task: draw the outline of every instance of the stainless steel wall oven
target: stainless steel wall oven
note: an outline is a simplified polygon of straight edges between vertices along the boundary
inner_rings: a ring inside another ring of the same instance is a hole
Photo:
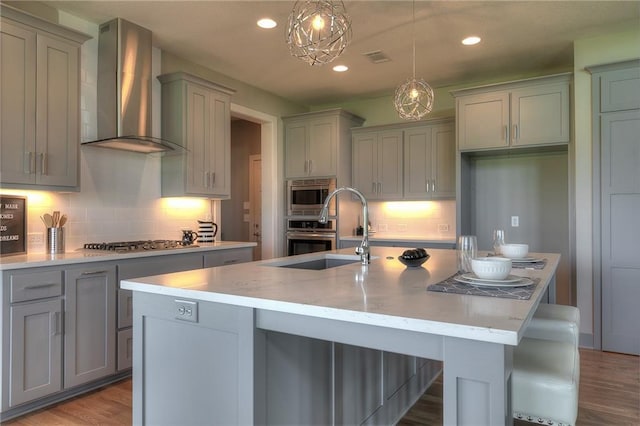
[[[336,224],[335,220],[330,220],[325,224],[318,223],[317,219],[301,218],[297,219],[287,219],[286,246],[288,256],[323,251],[337,249],[337,239]]]
[[[336,187],[336,180],[331,178],[324,179],[300,179],[287,181],[287,216],[315,216],[319,215],[324,202],[327,197]],[[334,197],[329,206],[329,216],[336,216],[336,203]]]

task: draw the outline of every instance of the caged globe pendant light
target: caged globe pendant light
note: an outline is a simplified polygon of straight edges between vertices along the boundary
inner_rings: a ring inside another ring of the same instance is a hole
[[[432,109],[434,100],[434,94],[432,89],[424,79],[415,79],[415,0],[413,1],[413,21],[412,25],[413,47],[413,77],[410,78],[396,89],[394,97],[394,106],[401,118],[411,120],[419,120],[429,113]]]
[[[304,61],[313,66],[319,66],[331,62],[340,55],[351,41],[351,22],[342,1],[318,0],[314,1],[296,1],[289,17],[286,35],[286,40],[292,55]]]

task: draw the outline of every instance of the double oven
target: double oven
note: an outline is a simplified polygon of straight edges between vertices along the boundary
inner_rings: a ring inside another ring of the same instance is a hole
[[[335,198],[331,200],[329,207],[329,219],[325,225],[317,221],[326,197],[337,187],[335,179],[326,179],[299,179],[287,181],[287,202],[286,231],[285,239],[286,243],[285,254],[289,256],[308,253],[337,249],[337,235],[336,202]]]

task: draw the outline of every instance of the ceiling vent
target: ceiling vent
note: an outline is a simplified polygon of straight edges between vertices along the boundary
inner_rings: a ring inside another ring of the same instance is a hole
[[[369,59],[372,63],[377,64],[391,61],[391,59],[384,53],[380,50],[375,50],[377,51],[373,51],[364,53],[362,54]]]

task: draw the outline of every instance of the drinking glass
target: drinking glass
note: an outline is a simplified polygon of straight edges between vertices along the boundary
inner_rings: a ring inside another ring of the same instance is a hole
[[[501,229],[495,229],[497,230],[493,230],[492,239],[493,237],[493,248],[495,256],[500,254],[500,246],[504,244],[505,242],[505,231]]]
[[[458,240],[457,251],[457,264],[459,272],[472,272],[471,259],[477,257],[477,240],[476,236],[466,235],[461,235]]]

